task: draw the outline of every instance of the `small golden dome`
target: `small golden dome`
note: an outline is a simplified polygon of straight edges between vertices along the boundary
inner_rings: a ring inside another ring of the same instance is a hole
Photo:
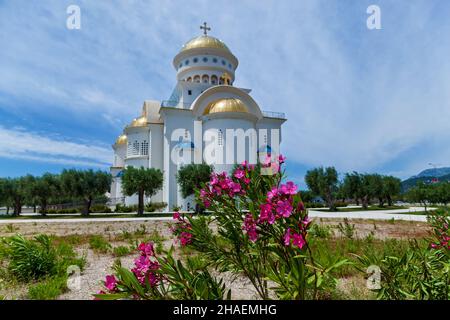
[[[120,135],[117,139],[115,143],[118,145],[125,144],[126,144],[127,140],[127,136],[125,134],[121,134],[123,135]]]
[[[213,102],[206,109],[204,113],[204,115],[209,114],[227,112],[236,112],[247,113],[249,112],[247,107],[240,99],[234,98],[227,98],[223,99],[220,99]]]
[[[139,127],[146,126],[148,124],[147,117],[144,115],[140,117],[133,120],[131,124],[132,127]]]
[[[221,49],[231,53],[228,47],[220,40],[214,37],[204,35],[193,38],[189,41],[181,48],[180,52],[182,52],[190,49],[199,48],[210,48]]]

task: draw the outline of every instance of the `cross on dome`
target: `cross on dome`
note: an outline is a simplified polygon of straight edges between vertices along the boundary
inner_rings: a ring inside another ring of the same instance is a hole
[[[207,23],[205,22],[204,21],[203,26],[200,26],[200,29],[203,29],[203,32],[205,36],[207,36],[207,32],[211,30],[211,28],[207,26]]]

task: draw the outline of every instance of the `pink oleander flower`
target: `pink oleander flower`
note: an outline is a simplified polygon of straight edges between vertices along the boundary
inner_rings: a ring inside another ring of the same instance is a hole
[[[272,189],[272,190],[268,192],[267,197],[270,201],[271,200],[276,197],[278,196],[278,189],[279,188],[275,187],[273,188]]]
[[[250,241],[255,242],[256,242],[258,238],[258,234],[256,228],[256,222],[253,217],[249,212],[245,217],[244,222],[242,229],[246,231]]]
[[[264,204],[260,205],[260,212],[259,221],[260,223],[267,222],[272,225],[275,221],[275,217],[272,211],[272,204],[268,203],[266,204]]]
[[[290,228],[287,228],[283,238],[284,244],[285,246],[289,246],[290,244],[291,236],[291,232]]]
[[[245,173],[244,170],[240,169],[237,169],[234,174],[234,177],[238,179],[241,179],[245,177]]]
[[[285,162],[286,158],[285,156],[284,158],[284,156],[280,154],[278,158],[279,163],[282,164]]]
[[[153,243],[149,242],[150,243],[141,243],[138,247],[138,249],[141,253],[141,255],[145,255],[154,256],[154,248]]]
[[[174,220],[179,220],[181,217],[179,212],[174,212],[173,217]]]
[[[290,195],[295,195],[297,192],[297,187],[293,182],[289,181],[285,184],[282,184],[279,189],[279,190],[281,194]]]
[[[293,234],[292,237],[293,241],[293,245],[299,247],[297,248],[302,249],[303,247],[306,243],[305,239],[304,239],[303,235],[299,234]]]
[[[117,288],[117,281],[114,275],[107,275],[105,281],[105,287],[109,290],[107,291],[114,292]]]
[[[216,174],[212,174],[210,182],[210,185],[213,186],[217,184],[218,182],[218,178]]]
[[[292,206],[289,201],[286,200],[284,201],[279,200],[276,204],[276,210],[277,214],[281,216],[286,218],[290,216],[292,212],[293,209]]]
[[[186,232],[182,232],[180,235],[180,242],[182,246],[185,246],[191,243],[192,241],[192,237],[193,237],[191,233]]]

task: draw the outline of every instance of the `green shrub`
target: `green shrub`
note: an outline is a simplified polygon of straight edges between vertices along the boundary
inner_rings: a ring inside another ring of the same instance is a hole
[[[94,235],[90,237],[89,242],[90,248],[97,252],[104,253],[106,253],[110,251],[111,249],[111,245],[103,236],[99,235]]]
[[[310,229],[309,232],[310,235],[315,237],[322,238],[326,239],[331,237],[333,234],[333,232],[332,227],[327,225],[313,224]]]
[[[348,205],[348,203],[347,202],[337,201],[335,203],[336,208],[337,207],[347,207]]]
[[[29,287],[28,292],[28,298],[35,300],[54,300],[67,289],[67,276],[59,276],[57,277],[51,277]]]
[[[318,203],[312,202],[305,202],[304,204],[305,208],[322,208],[326,207],[325,204]]]
[[[162,202],[158,202],[154,203],[150,203],[145,206],[144,211],[147,212],[151,212],[160,211],[165,208],[166,208],[167,204],[168,203]]]
[[[137,212],[137,205],[128,206],[120,204],[117,204],[115,209],[114,212],[119,213],[124,213]]]
[[[355,235],[355,226],[354,224],[350,224],[348,218],[344,218],[344,223],[339,223],[337,226],[338,229],[341,234],[348,239],[353,239]]]
[[[90,212],[95,213],[111,213],[112,211],[109,207],[103,204],[99,204],[101,205],[93,205],[90,210]]]
[[[56,257],[57,258],[55,249],[51,246],[51,239],[45,235],[36,236],[33,240],[27,240],[21,235],[17,235],[4,240],[4,249],[2,250],[3,254],[9,262],[8,269],[14,277],[21,281],[28,281],[49,275],[53,275],[57,273]]]
[[[131,246],[118,246],[113,248],[113,255],[116,257],[120,257],[128,255],[134,252],[135,250],[135,248]]]
[[[68,267],[75,264],[82,270],[86,262],[85,257],[78,257],[70,243],[62,242],[56,246],[48,235],[39,235],[30,240],[20,235],[16,235],[2,240],[2,244],[0,247],[0,257],[4,259],[7,263],[7,271],[16,279],[23,282],[56,276],[64,276]]]

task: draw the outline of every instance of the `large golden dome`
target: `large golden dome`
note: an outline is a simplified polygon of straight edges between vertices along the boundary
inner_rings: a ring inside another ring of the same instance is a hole
[[[139,127],[146,126],[148,123],[147,117],[144,115],[142,115],[142,116],[133,120],[131,124],[131,127]]]
[[[121,134],[123,135],[120,135],[117,139],[115,143],[118,145],[126,144],[127,142],[127,136],[125,134]]]
[[[228,47],[220,40],[214,37],[212,37],[207,35],[203,35],[194,38],[189,41],[181,48],[180,52],[183,52],[190,49],[201,48],[210,48],[221,49],[230,53],[231,53]]]
[[[249,112],[247,106],[240,99],[234,98],[223,98],[225,99],[220,99],[213,102],[207,107],[204,113],[204,115],[208,114],[228,112],[236,112],[247,113]]]

